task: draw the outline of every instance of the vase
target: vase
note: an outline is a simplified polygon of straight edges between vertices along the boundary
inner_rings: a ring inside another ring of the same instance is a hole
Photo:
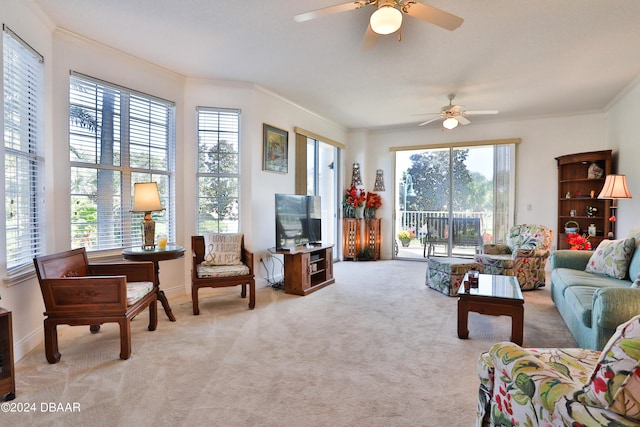
[[[343,210],[344,212],[344,218],[356,218],[356,210],[354,206],[350,205],[346,205]]]
[[[375,219],[376,211],[376,209],[371,207],[365,207],[364,210],[364,218],[367,220]]]
[[[410,243],[410,239],[401,239],[402,248],[403,247],[408,247]]]

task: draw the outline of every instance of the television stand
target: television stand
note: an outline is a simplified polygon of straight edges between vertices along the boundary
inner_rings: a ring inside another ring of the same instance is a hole
[[[335,282],[333,275],[333,245],[320,245],[313,247],[299,247],[293,248],[288,251],[277,250],[273,247],[269,252],[284,255],[284,287],[285,293],[305,296]]]

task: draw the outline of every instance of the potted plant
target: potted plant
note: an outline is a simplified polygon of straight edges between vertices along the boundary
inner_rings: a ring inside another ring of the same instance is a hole
[[[416,237],[415,233],[411,230],[401,230],[397,235],[401,242],[403,247],[408,247],[411,240]]]

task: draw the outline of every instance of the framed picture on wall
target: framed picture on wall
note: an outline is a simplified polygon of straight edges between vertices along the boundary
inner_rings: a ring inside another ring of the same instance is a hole
[[[266,124],[263,124],[263,170],[278,173],[288,173],[288,132]]]

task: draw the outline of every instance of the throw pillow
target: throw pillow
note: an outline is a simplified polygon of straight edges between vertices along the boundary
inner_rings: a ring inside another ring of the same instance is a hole
[[[636,420],[640,419],[640,408],[637,398],[640,394],[640,316],[636,316],[618,327],[616,332],[605,346],[587,384],[583,387],[583,393],[577,398],[584,403],[605,408],[624,416]]]
[[[204,233],[205,247],[205,256],[202,264],[211,266],[216,265],[238,265],[242,264],[241,259],[241,247],[243,234]]]
[[[631,238],[620,240],[603,240],[598,246],[589,260],[585,271],[588,272],[610,276],[618,279],[622,279],[626,278],[628,265],[632,254],[635,248],[635,239]]]

